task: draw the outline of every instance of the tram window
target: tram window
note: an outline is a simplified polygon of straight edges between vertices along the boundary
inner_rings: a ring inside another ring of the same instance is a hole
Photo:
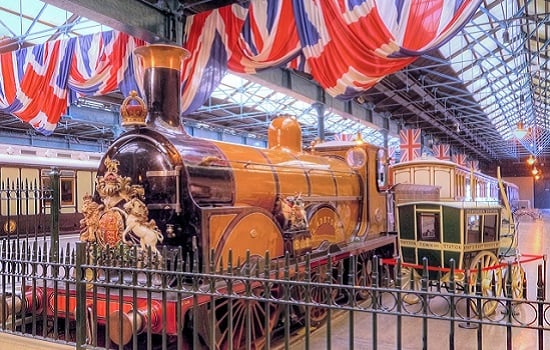
[[[424,241],[440,241],[439,218],[439,213],[417,213],[417,220],[418,230],[417,228],[418,235],[418,239]]]
[[[483,236],[483,240],[484,242],[488,242],[495,241],[496,237],[496,233],[497,217],[496,215],[485,215],[484,218]]]
[[[480,217],[479,215],[468,215],[467,218],[467,243],[477,243],[481,242]]]
[[[42,188],[42,194],[41,198],[43,201],[43,205],[48,206],[51,204],[52,194],[51,185],[51,181],[49,177],[43,177],[41,178]]]
[[[60,181],[61,197],[61,204],[64,205],[74,205],[74,179],[63,179],[63,177]]]

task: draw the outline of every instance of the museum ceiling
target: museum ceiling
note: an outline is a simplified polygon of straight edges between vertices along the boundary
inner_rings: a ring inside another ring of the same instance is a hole
[[[457,35],[439,49],[422,56],[406,68],[387,77],[354,101],[387,118],[396,128],[421,128],[425,134],[425,142],[445,143],[486,163],[520,162],[531,154],[543,160],[550,156],[549,85],[548,47],[550,42],[548,27],[550,12],[550,2],[539,0],[485,0],[471,20]],[[130,18],[120,11],[112,11],[111,15],[95,11],[94,6],[99,7],[100,0],[28,0],[22,1],[0,0],[0,53],[67,36],[77,36],[108,29],[122,23],[130,33],[143,36],[162,35],[150,26],[168,15],[184,16],[231,4],[237,1],[164,1],[144,0],[105,1],[101,3],[124,7],[133,4],[140,7],[141,18]],[[265,136],[270,116],[276,113],[277,103],[264,96],[254,95],[261,87],[261,81],[244,79],[237,83],[224,81],[215,98],[210,99],[199,112],[185,117],[187,122],[222,130],[237,130],[244,133]],[[97,122],[89,123],[77,117],[66,115],[53,134],[67,140],[104,140],[107,144],[117,133],[110,124],[113,118],[107,118],[105,123]],[[377,128],[356,119],[335,113],[327,118],[328,134],[342,133],[348,130],[366,132],[376,142],[383,140]],[[27,137],[39,137],[34,131],[14,117],[6,115],[0,119],[0,130],[23,133]],[[80,103],[110,112],[116,109],[122,98],[120,94],[115,93]],[[254,105],[247,106],[234,97],[237,91],[255,97]],[[306,141],[314,139],[318,132],[310,115],[311,125],[306,126],[304,134]],[[302,108],[296,107],[297,118],[302,113],[312,113],[311,106]],[[520,123],[526,131],[526,135],[518,138],[515,133]],[[273,106],[269,111],[253,107],[262,104]],[[294,103],[289,96],[279,105]],[[394,143],[398,136],[394,131],[389,137]]]

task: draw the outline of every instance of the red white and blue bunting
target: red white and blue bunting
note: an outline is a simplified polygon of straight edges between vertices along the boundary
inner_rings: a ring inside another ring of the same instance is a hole
[[[481,0],[297,0],[289,1],[281,0],[253,1],[244,5],[236,4],[188,17],[182,45],[191,52],[191,58],[185,62],[182,71],[182,113],[189,113],[199,108],[211,94],[227,71],[250,74],[272,67],[287,67],[308,73],[332,96],[344,100],[353,98],[374,85],[384,77],[408,65],[420,55],[439,46],[451,38],[465,24],[478,8]],[[142,85],[132,49],[146,43],[122,33],[112,31],[83,37],[54,41],[0,55],[0,110],[15,115],[44,134],[50,134],[70,103],[79,96],[102,95],[118,89],[124,94]]]
[[[133,48],[145,44],[142,41],[117,32],[105,32],[94,35],[49,42],[0,55],[0,75],[2,79],[0,85],[0,110],[15,115],[45,135],[51,134],[70,103],[80,96],[102,95],[118,89],[126,94],[137,86],[134,76]]]

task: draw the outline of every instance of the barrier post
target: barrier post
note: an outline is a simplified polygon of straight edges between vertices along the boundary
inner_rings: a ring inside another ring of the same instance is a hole
[[[472,298],[468,296],[470,293],[469,287],[469,283],[471,283],[470,278],[471,278],[470,271],[471,270],[467,269],[465,271],[464,284],[463,282],[464,288],[464,293],[466,296],[466,322],[459,323],[459,327],[461,328],[468,329],[474,329],[478,328],[478,325],[474,323],[470,322],[471,318],[471,310],[474,304],[475,300],[472,300]]]
[[[450,315],[451,321],[450,319],[449,340],[449,350],[455,350],[455,320],[454,322],[456,312],[455,307],[455,298],[454,294],[456,293],[455,270],[456,265],[455,260],[451,258],[449,261],[449,265],[450,269],[449,274],[449,280],[448,291],[451,295],[450,296]]]
[[[510,350],[512,349],[512,328],[511,326],[513,321],[514,309],[515,306],[513,302],[512,279],[512,262],[508,260],[507,268],[507,272],[505,275],[505,291],[507,315],[506,337],[507,349]],[[519,263],[517,268],[520,268]]]
[[[51,196],[52,196],[50,205],[51,223],[51,258],[54,263],[59,263],[59,226],[60,204],[60,173],[58,168],[53,167],[50,173],[49,172],[51,191]]]
[[[76,313],[75,317],[76,321],[76,349],[78,350],[83,349],[86,339],[86,307],[87,309],[86,300],[86,283],[84,279],[85,274],[82,265],[86,263],[86,242],[76,242],[76,249],[75,275],[76,283]]]
[[[402,295],[401,291],[402,285],[402,265],[401,258],[397,256],[396,260],[395,271],[396,280],[395,278],[395,287],[397,291],[397,324],[396,347],[397,349],[401,349],[403,344],[402,333]]]
[[[545,276],[543,276],[543,269],[540,263],[537,270],[537,295],[538,313],[537,311],[538,317],[538,350],[544,350],[544,328],[545,314],[544,310],[545,288],[544,280]]]
[[[429,300],[427,292],[428,292],[429,281],[428,260],[425,256],[422,259],[423,266],[422,271],[421,287],[423,303],[423,308],[422,313],[423,311],[422,326],[422,336],[423,350],[428,348],[428,314],[429,305],[428,307]]]

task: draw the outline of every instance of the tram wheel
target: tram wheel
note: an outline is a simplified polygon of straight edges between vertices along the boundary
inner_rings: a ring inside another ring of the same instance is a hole
[[[408,267],[403,267],[401,275],[401,289],[406,290],[419,291],[421,288],[421,277],[415,269]],[[410,304],[417,304],[420,300],[419,296],[415,293],[412,292],[410,293],[403,294],[402,299],[405,303]]]
[[[502,293],[502,269],[497,267],[500,263],[499,259],[492,252],[482,251],[475,256],[472,261],[470,267],[471,271],[469,281],[468,280],[470,294],[479,294],[488,297],[499,297]],[[488,316],[494,313],[498,305],[498,301],[490,299],[481,299],[481,312],[483,317]],[[473,311],[477,314],[478,310],[477,302],[473,302],[471,305]],[[481,270],[480,282],[478,285],[478,266],[480,262]]]
[[[215,343],[215,349],[229,349],[232,342],[232,349],[264,349],[267,334],[271,334],[276,325],[280,315],[280,304],[267,302],[260,300],[266,297],[265,286],[261,285],[253,288],[251,292],[251,298],[240,298],[234,299],[226,298],[215,301],[215,325],[214,323],[216,338]],[[270,297],[280,297],[280,286],[272,285]],[[208,316],[207,323],[210,324],[210,316]]]
[[[511,264],[511,274],[512,275],[508,276],[509,271],[507,271],[504,280],[506,284],[509,279],[511,286],[511,297],[517,300],[525,298],[524,292],[525,272],[522,266],[518,263]]]

